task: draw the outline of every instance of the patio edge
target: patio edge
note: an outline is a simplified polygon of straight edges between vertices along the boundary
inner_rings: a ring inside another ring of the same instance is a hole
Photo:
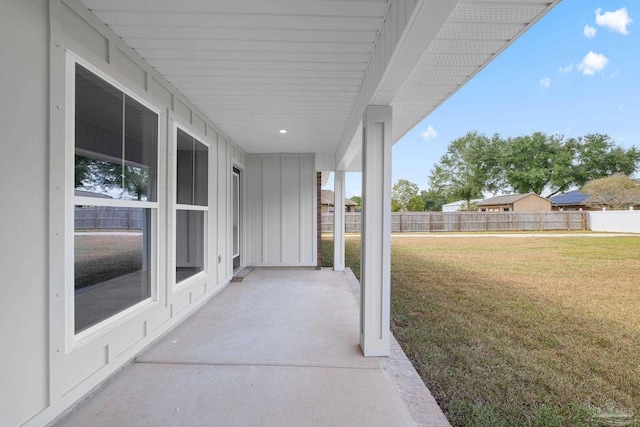
[[[392,332],[391,334],[390,354],[384,367],[389,370],[396,386],[402,399],[408,407],[412,416],[418,425],[422,426],[437,427],[449,427],[451,426],[443,412],[404,352]],[[358,302],[360,301],[360,283],[350,268],[346,267],[344,271],[345,278]]]

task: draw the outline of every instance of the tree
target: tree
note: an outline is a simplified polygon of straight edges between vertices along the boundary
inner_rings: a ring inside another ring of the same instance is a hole
[[[424,209],[422,210],[429,211],[442,211],[442,205],[450,202],[446,195],[439,193],[431,189],[427,191],[423,189],[420,193],[420,196],[423,201]]]
[[[86,186],[99,187],[103,189],[120,188],[124,190],[130,195],[139,200],[147,193],[149,177],[148,171],[142,168],[114,163],[89,157],[75,155],[75,188]]]
[[[502,170],[504,174],[504,182],[517,193],[534,192],[541,195],[546,192],[545,197],[549,197],[561,191],[565,191],[574,186],[582,186],[588,181],[620,173],[628,175],[636,171],[640,162],[640,151],[635,147],[625,149],[616,145],[609,136],[601,134],[589,134],[585,136],[564,141],[562,136],[549,136],[539,131],[532,134],[509,139],[503,144],[500,160]]]
[[[567,191],[574,183],[573,159],[575,150],[574,145],[564,143],[561,136],[549,136],[539,131],[532,134],[507,139],[501,148],[500,159],[501,168],[504,175],[504,181],[514,192],[522,194],[532,192],[540,195],[546,190],[550,191],[546,198],[561,191]]]
[[[356,203],[356,210],[361,209],[362,203],[362,198],[359,196],[352,196],[350,200]]]
[[[446,152],[432,170],[429,179],[432,190],[447,197],[466,200],[469,205],[472,199],[482,197],[482,189],[499,185],[497,180],[498,176],[496,172],[497,162],[498,136],[491,139],[475,131],[468,133],[464,136],[455,140],[450,143]]]
[[[461,205],[459,211],[469,211],[473,212],[478,210],[478,208],[476,204],[472,202],[469,204],[465,203]]]
[[[622,147],[616,146],[614,142],[609,136],[601,134],[589,134],[582,137],[575,139],[569,141],[576,146],[575,167],[574,165],[575,173],[574,183],[579,186],[582,186],[589,181],[617,174],[632,175],[637,169],[640,162],[640,151],[634,146],[626,150]]]
[[[393,185],[392,190],[392,202],[394,199],[397,203],[401,211],[407,211],[410,201],[415,198],[419,196],[419,189],[418,185],[407,180],[401,179]]]
[[[400,204],[397,200],[392,198],[391,203],[391,211],[394,212],[401,212],[402,209]]]
[[[622,174],[617,174],[609,177],[601,178],[590,181],[582,188],[582,192],[590,195],[586,202],[591,206],[598,207],[605,207],[615,210],[626,209],[635,205],[640,204],[640,186],[630,178]]]
[[[420,195],[417,195],[412,198],[409,201],[407,205],[406,210],[410,212],[420,212],[424,211],[424,202]]]

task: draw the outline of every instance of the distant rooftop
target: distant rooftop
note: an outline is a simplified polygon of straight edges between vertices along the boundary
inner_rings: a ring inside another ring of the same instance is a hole
[[[321,204],[325,205],[329,205],[333,206],[334,204],[335,196],[333,191],[329,190],[321,190]],[[351,200],[345,198],[345,206],[357,206],[357,204]]]
[[[589,196],[589,194],[582,193],[580,190],[571,191],[553,196],[549,199],[556,205],[576,205],[584,203]]]
[[[534,193],[528,193],[526,194],[517,194],[497,196],[492,197],[488,199],[483,200],[477,203],[477,206],[496,205],[511,204],[528,196],[535,195]]]

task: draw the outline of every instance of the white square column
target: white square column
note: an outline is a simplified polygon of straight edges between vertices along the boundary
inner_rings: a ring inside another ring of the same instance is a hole
[[[345,271],[345,171],[334,171],[334,230],[333,234],[334,252],[334,258],[333,262],[335,271]]]
[[[363,174],[363,197],[361,259],[361,276],[360,345],[364,356],[388,356],[390,345],[390,262],[391,252],[390,248],[391,232],[391,156],[392,150],[391,132],[392,110],[390,106],[370,106],[366,108],[363,118],[363,142],[362,146]]]

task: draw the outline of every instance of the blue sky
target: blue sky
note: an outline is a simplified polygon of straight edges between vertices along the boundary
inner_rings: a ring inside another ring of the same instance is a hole
[[[395,144],[393,150],[392,183],[404,178],[414,182],[422,189],[427,189],[430,170],[445,152],[449,142],[473,130],[489,135],[497,133],[504,137],[528,134],[537,131],[574,137],[596,132],[607,134],[623,147],[640,146],[640,11],[635,2],[610,0],[564,0],[454,95]],[[347,173],[346,197],[361,195],[361,174]],[[331,179],[328,188],[334,187]]]

